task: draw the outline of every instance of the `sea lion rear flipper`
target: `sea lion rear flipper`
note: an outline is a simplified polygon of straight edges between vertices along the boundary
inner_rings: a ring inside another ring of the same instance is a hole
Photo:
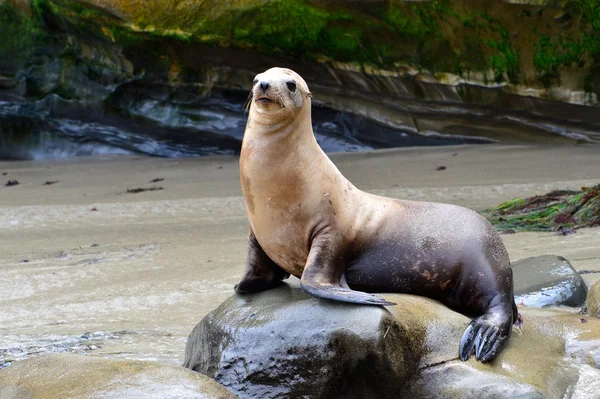
[[[344,273],[345,269],[345,265],[337,263],[343,257],[335,256],[335,246],[332,241],[326,237],[321,236],[320,238],[313,241],[306,265],[301,277],[301,287],[305,292],[318,298],[324,299],[358,304],[371,305],[388,306],[396,304],[379,297],[366,293],[349,289],[345,281]]]
[[[234,287],[235,291],[239,293],[251,293],[263,291],[278,286],[283,279],[287,279],[290,274],[286,272],[271,260],[264,251],[258,242],[254,234],[251,229],[249,237],[249,247],[245,271],[241,281]]]
[[[511,329],[511,323],[510,319],[500,322],[492,321],[489,313],[472,320],[465,331],[461,340],[459,351],[461,360],[467,361],[475,349],[476,359],[485,362],[493,360],[503,347],[510,335]],[[497,317],[497,314],[492,315]]]

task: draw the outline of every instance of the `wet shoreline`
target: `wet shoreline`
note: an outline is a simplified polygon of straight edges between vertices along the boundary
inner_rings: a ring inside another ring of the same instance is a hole
[[[16,360],[46,351],[90,352],[97,356],[139,359],[157,359],[164,363],[181,364],[186,339],[193,326],[206,314],[231,295],[243,269],[247,242],[247,221],[240,189],[237,156],[224,156],[178,159],[121,156],[39,161],[0,162],[0,177],[17,180],[21,183],[11,187],[0,186],[0,294],[0,361]],[[600,159],[596,156],[598,146],[488,146],[419,147],[369,152],[332,154],[331,158],[344,174],[360,188],[378,194],[407,199],[450,202],[481,210],[512,198],[544,193],[553,189],[574,189],[599,182]],[[565,237],[550,233],[520,233],[502,236],[512,260],[550,253],[568,258],[588,284],[600,278],[599,251],[600,229],[590,228]],[[126,190],[151,186],[157,177],[163,190],[130,194]],[[45,186],[44,181],[59,181]]]

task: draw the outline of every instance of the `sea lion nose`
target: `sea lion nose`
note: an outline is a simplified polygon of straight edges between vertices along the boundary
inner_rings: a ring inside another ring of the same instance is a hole
[[[270,84],[269,82],[261,81],[260,84],[260,86],[264,93],[269,88]]]

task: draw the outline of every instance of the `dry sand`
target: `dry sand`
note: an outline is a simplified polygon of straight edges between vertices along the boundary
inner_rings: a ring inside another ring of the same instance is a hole
[[[0,162],[0,319],[0,359],[17,359],[27,354],[52,350],[90,351],[94,354],[181,363],[186,336],[199,320],[233,292],[232,288],[240,277],[246,254],[247,222],[239,185],[237,157],[220,156],[182,160],[128,157],[70,159],[66,161],[23,162]],[[489,145],[386,150],[369,153],[337,154],[331,157],[344,174],[358,187],[375,193],[406,199],[450,202],[481,210],[512,198],[541,194],[553,189],[574,189],[600,183],[600,146],[493,146]],[[502,236],[513,260],[548,253],[566,256],[577,269],[600,271],[600,229],[584,229],[565,237],[550,233],[522,233]],[[127,189],[160,186],[163,190],[130,194]],[[600,273],[583,275],[589,284],[600,277]],[[2,186],[11,178],[21,183],[13,187]],[[42,185],[47,181],[57,181],[54,185]],[[436,171],[437,166],[446,166],[446,170]],[[156,177],[165,180],[151,184]]]

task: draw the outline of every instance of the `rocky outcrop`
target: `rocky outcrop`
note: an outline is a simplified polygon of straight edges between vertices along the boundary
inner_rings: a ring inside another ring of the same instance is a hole
[[[549,255],[543,255],[536,257],[523,259],[512,263],[514,286],[515,302],[526,306],[539,307],[562,306],[580,307],[585,305],[587,293],[587,286],[579,274],[564,257]]]
[[[585,397],[600,377],[600,320],[586,319],[572,313],[521,307],[524,323],[522,330],[515,330],[507,346],[492,364],[482,364],[472,359],[467,362],[458,361],[458,346],[469,319],[430,299],[407,295],[382,295],[388,300],[399,304],[388,308],[363,307],[325,302],[304,294],[295,281],[275,289],[253,295],[234,295],[203,319],[192,332],[186,346],[185,366],[213,378],[241,397],[262,398],[306,395],[311,398],[390,398],[401,397],[426,398],[522,397],[535,398],[562,398],[567,392],[574,397]]]
[[[167,398],[192,399],[235,399],[234,395],[214,381],[206,377],[177,366],[162,365],[157,363],[127,360],[105,359],[79,355],[53,354],[40,356],[17,362],[0,372],[0,397],[4,399],[23,399],[104,398],[135,398],[162,399]]]
[[[255,74],[275,65],[292,67],[308,80],[318,109],[326,113],[315,125],[319,142],[329,151],[361,150],[396,146],[499,142],[514,143],[563,143],[600,141],[598,113],[595,109],[600,83],[596,82],[598,51],[593,45],[598,35],[591,12],[588,16],[569,1],[563,10],[544,5],[468,1],[394,2],[366,10],[357,2],[344,5],[318,1],[212,1],[179,3],[163,0],[142,4],[136,1],[25,0],[0,3],[0,59],[0,155],[6,157],[25,146],[60,148],[74,142],[81,148],[104,146],[102,151],[135,152],[166,156],[186,156],[239,151],[239,136],[245,122],[243,103]]]
[[[406,326],[399,326],[384,308],[350,307],[343,304],[326,303],[310,298],[294,287],[286,286],[265,292],[259,296],[245,297],[234,296],[210,314],[193,331],[186,347],[185,366],[213,378],[241,397],[252,398],[296,397],[307,396],[317,398],[349,397],[356,398],[381,398],[393,396],[419,365],[421,348],[406,338]]]

